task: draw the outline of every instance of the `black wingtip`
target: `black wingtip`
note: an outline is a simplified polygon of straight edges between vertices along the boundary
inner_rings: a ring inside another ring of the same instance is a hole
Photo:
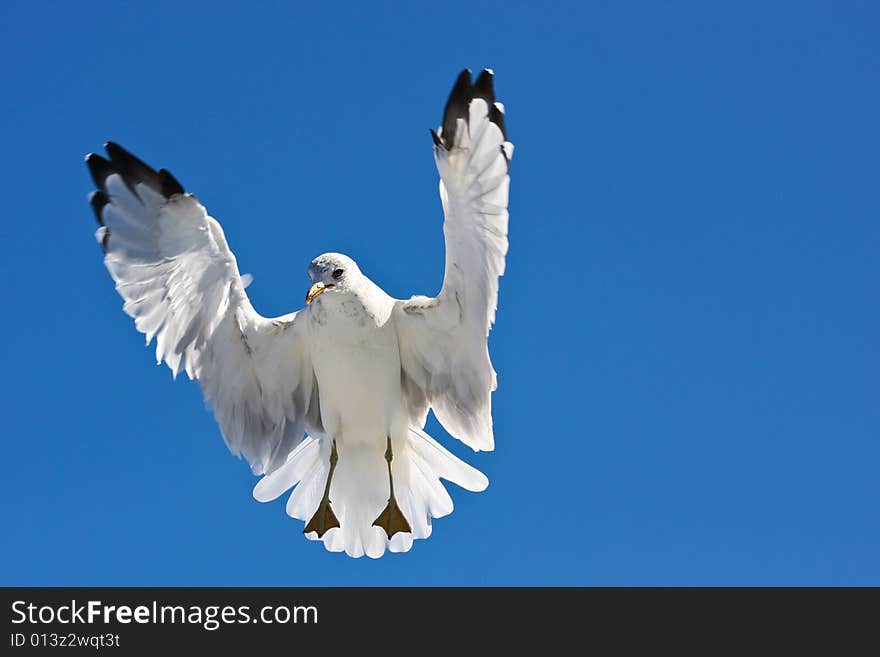
[[[439,147],[443,147],[443,142],[437,133],[433,128],[430,128],[429,131],[432,137],[434,144]]]
[[[472,84],[470,69],[464,69],[459,75],[451,91],[445,107],[442,126],[442,144],[449,148],[455,141],[457,119],[462,118],[467,121],[469,117],[469,106],[472,100],[479,98],[483,99],[487,104],[489,121],[497,124],[506,140],[506,131],[503,112],[496,106],[494,83],[494,72],[488,68],[482,70],[476,80]]]
[[[105,182],[107,177],[114,172],[113,167],[110,162],[100,155],[93,153],[89,153],[86,157],[86,163],[95,185],[101,190],[105,190]]]
[[[110,141],[105,144],[105,149],[112,162],[125,173],[126,168],[132,173],[141,174],[145,173],[149,176],[158,177],[157,172],[151,167],[115,142]]]
[[[457,119],[462,118],[467,120],[468,108],[471,97],[472,86],[471,81],[471,70],[466,68],[462,70],[453,86],[444,109],[442,128],[443,141],[449,148],[455,141]]]
[[[176,194],[184,194],[185,192],[184,188],[174,176],[167,169],[160,169],[158,173],[161,183],[161,192],[167,199]]]
[[[104,221],[102,215],[103,208],[110,202],[110,199],[106,193],[102,190],[98,190],[91,193],[89,201],[99,225],[104,226]]]
[[[498,126],[505,140],[507,136],[504,117],[503,112],[493,103],[489,105],[489,110],[488,114],[489,120]]]
[[[494,83],[494,75],[491,69],[484,69],[478,77],[473,86],[472,98],[483,98],[489,107],[493,106],[495,102]]]
[[[157,171],[148,165],[142,160],[114,142],[110,141],[105,144],[105,148],[115,169],[120,173],[125,183],[132,192],[137,196],[136,184],[144,184],[151,189],[167,198],[175,194],[185,193],[181,184],[166,170]]]

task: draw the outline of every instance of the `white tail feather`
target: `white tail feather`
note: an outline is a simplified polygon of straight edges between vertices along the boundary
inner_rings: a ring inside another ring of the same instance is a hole
[[[369,556],[377,559],[388,549],[393,552],[406,552],[412,547],[413,540],[430,537],[433,519],[452,513],[453,502],[440,479],[446,479],[470,491],[483,491],[489,484],[485,475],[453,455],[422,430],[410,427],[405,444],[395,449],[393,465],[395,495],[400,508],[410,524],[413,532],[399,533],[389,540],[384,530],[372,524],[387,504],[389,492],[384,447],[381,443],[349,445],[339,448],[339,460],[331,483],[330,499],[340,527],[329,530],[319,539],[315,532],[306,535],[308,539],[322,541],[329,551],[344,551],[352,557]],[[307,522],[317,508],[324,490],[329,469],[330,439],[308,437],[290,455],[284,465],[260,480],[254,490],[254,498],[262,502],[272,501],[295,485],[287,504],[287,514]]]

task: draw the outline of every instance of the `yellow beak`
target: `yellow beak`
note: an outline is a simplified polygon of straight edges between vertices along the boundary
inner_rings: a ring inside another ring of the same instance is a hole
[[[321,282],[317,282],[312,284],[307,293],[305,300],[306,305],[310,304],[312,301],[326,291],[326,286]]]

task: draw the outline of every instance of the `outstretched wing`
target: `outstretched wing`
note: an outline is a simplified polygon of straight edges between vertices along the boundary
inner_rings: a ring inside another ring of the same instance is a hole
[[[305,431],[320,431],[317,389],[301,325],[295,313],[273,319],[264,318],[254,310],[246,294],[236,262],[219,223],[206,214],[205,208],[164,169],[157,172],[115,143],[107,143],[107,158],[92,153],[85,159],[98,190],[91,195],[90,202],[101,226],[96,235],[105,252],[105,263],[125,303],[123,308],[146,338],[148,345],[155,336],[157,362],[165,362],[176,376],[181,369],[200,383],[206,398],[211,401],[226,443],[233,454],[246,457],[255,474],[269,473],[284,463],[288,453],[302,441]]]
[[[397,303],[395,319],[400,337],[404,392],[412,415],[423,423],[429,406],[447,431],[476,450],[491,450],[494,446],[491,412],[491,395],[497,380],[488,355],[487,336],[495,316],[499,277],[503,274],[507,249],[509,166],[514,146],[506,140],[502,105],[495,101],[492,71],[484,70],[473,84],[469,70],[460,73],[446,105],[441,129],[433,134],[435,159],[441,179],[439,189],[445,216],[446,266],[443,286],[437,298],[417,297]]]

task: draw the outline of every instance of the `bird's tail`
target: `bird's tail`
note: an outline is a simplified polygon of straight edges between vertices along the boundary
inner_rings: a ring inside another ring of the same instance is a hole
[[[316,531],[306,534],[309,539],[322,541],[329,551],[344,551],[352,557],[369,556],[378,559],[388,548],[393,552],[406,552],[412,547],[413,540],[430,536],[433,520],[453,512],[453,502],[440,479],[446,479],[470,491],[483,491],[488,485],[488,480],[482,473],[459,459],[420,429],[410,427],[406,440],[395,448],[392,465],[395,498],[411,528],[411,532],[399,532],[389,539],[384,529],[373,524],[389,501],[389,486],[384,447],[379,442],[340,446],[330,491],[332,509],[340,527],[329,529],[320,538]],[[260,480],[254,490],[254,497],[262,503],[273,500],[295,485],[287,504],[287,514],[307,522],[318,509],[330,470],[331,439],[307,437],[290,455],[284,465]]]

